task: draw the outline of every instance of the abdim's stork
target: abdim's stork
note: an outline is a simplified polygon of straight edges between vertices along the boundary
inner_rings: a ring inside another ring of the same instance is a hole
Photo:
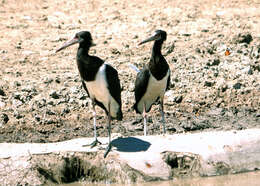
[[[170,82],[170,70],[169,66],[166,61],[161,52],[162,44],[166,40],[167,36],[166,32],[162,30],[157,30],[154,35],[138,44],[140,45],[150,41],[155,41],[152,50],[152,54],[149,63],[143,69],[138,72],[135,83],[135,101],[134,108],[137,113],[142,113],[144,121],[144,135],[146,135],[147,131],[146,127],[147,123],[147,115],[146,113],[150,111],[151,107],[155,102],[160,101],[160,110],[162,118],[163,126],[163,133],[166,133],[165,121],[163,105],[164,94],[165,94],[167,88],[169,88]]]
[[[121,91],[120,82],[117,71],[111,66],[107,64],[105,64],[103,60],[95,56],[89,55],[89,50],[91,46],[94,46],[90,32],[86,31],[82,31],[77,33],[73,39],[67,42],[60,48],[55,52],[58,52],[70,46],[78,43],[79,47],[77,51],[77,57],[76,55],[78,69],[82,80],[82,84],[87,93],[91,99],[93,108],[94,138],[94,142],[90,145],[93,147],[100,143],[97,139],[96,124],[96,116],[95,105],[97,105],[104,109],[107,115],[108,121],[108,133],[109,141],[104,157],[106,157],[111,148],[111,120],[113,119],[122,120],[123,116],[121,108]]]

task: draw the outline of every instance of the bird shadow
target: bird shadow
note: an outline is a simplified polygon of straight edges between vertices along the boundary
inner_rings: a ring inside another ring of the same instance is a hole
[[[126,152],[137,152],[144,151],[148,150],[148,149],[151,145],[152,144],[148,142],[134,137],[129,137],[125,138],[118,138],[111,141],[112,146],[116,147],[117,149],[117,151]]]

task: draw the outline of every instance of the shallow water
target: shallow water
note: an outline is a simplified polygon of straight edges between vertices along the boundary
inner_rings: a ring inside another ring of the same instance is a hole
[[[197,178],[187,179],[177,179],[170,181],[149,182],[148,183],[128,184],[125,185],[138,186],[259,186],[260,184],[260,171],[256,171],[258,172],[252,172],[240,174],[228,175],[212,177]],[[119,186],[123,184],[91,184],[77,183],[73,183],[71,184],[67,184],[63,186],[90,186],[88,185],[103,186],[107,185],[114,186]]]

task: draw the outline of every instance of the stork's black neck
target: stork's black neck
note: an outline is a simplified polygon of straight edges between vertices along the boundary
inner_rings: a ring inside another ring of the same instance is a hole
[[[83,43],[79,43],[78,53],[80,49],[81,50],[84,52],[81,54],[88,55],[91,44],[87,42],[81,42]]]
[[[152,50],[152,57],[155,56],[163,55],[161,53],[161,50],[163,42],[162,40],[157,40],[156,42],[155,40]]]
[[[89,50],[90,47],[81,47],[81,45],[78,49],[77,54],[77,63],[78,69],[80,73],[81,78],[86,81],[91,81],[95,80],[95,78],[100,66],[105,62],[99,58],[95,56],[91,56],[88,54]]]
[[[154,77],[158,80],[159,80],[163,79],[166,75],[168,71],[169,67],[164,57],[162,56],[161,51],[162,46],[163,42],[162,40],[157,40],[156,42],[155,40],[152,50],[152,55],[150,59],[149,65],[148,66],[150,70],[150,71]]]

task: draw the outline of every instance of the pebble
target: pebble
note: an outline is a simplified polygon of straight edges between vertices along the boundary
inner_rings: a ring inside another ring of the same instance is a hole
[[[23,102],[19,100],[15,99],[13,101],[12,99],[12,104],[14,108],[16,108],[24,104],[23,103]]]
[[[237,83],[233,85],[233,88],[236,89],[240,89],[242,85],[241,83]]]
[[[70,92],[73,94],[78,94],[79,90],[80,91],[78,87],[76,86],[74,86],[70,88]]]
[[[55,99],[59,99],[60,95],[55,91],[53,91],[49,94],[51,98]]]
[[[4,91],[1,87],[0,89],[0,96],[6,96],[5,92]]]
[[[215,83],[214,82],[206,81],[204,82],[204,86],[208,87],[212,87]]]
[[[5,102],[0,101],[0,108],[5,106],[6,105]]]
[[[9,120],[9,118],[7,114],[3,113],[1,114],[0,115],[0,127],[7,123]]]
[[[209,66],[216,66],[220,64],[220,60],[218,59],[214,59],[213,61],[209,60],[210,61],[206,64]]]
[[[179,96],[174,97],[174,102],[177,103],[181,103],[183,99],[183,96],[181,95]]]
[[[252,40],[253,42],[253,38],[251,34],[249,33],[242,34],[240,33],[235,37],[235,41],[238,43],[244,43],[249,44]]]
[[[21,115],[19,112],[15,111],[13,116],[17,119],[20,119],[24,117],[24,115]]]
[[[62,110],[62,115],[66,115],[66,114],[70,113],[70,109],[67,107]]]

